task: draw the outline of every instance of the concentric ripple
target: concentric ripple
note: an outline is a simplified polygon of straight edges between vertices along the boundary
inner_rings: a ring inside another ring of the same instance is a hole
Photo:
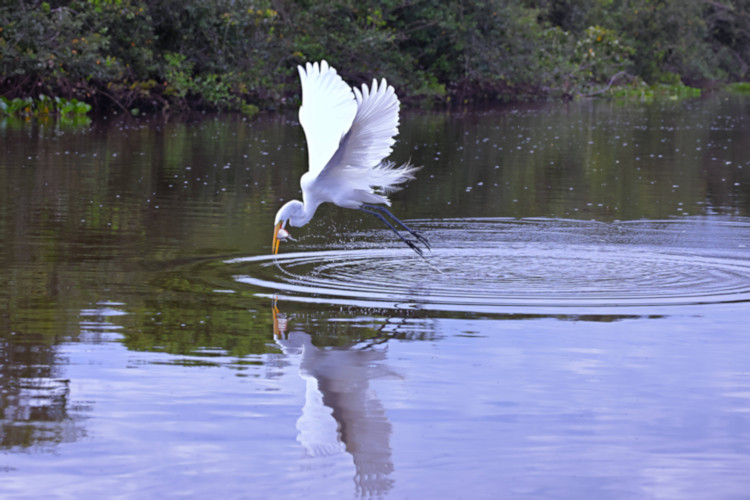
[[[579,314],[609,310],[622,313],[631,309],[654,312],[657,308],[750,301],[750,224],[746,221],[705,218],[664,221],[605,223],[563,220],[469,219],[413,222],[434,245],[424,260],[405,247],[374,248],[371,243],[344,250],[316,250],[227,260],[237,282],[255,287],[259,294],[300,301],[359,305],[365,307],[416,308],[483,313],[561,312]],[[390,242],[388,232],[361,235],[363,240]]]

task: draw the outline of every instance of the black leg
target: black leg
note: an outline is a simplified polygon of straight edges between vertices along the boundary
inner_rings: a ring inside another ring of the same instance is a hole
[[[399,224],[402,228],[408,232],[423,244],[428,250],[432,248],[431,247],[428,240],[418,232],[413,230],[402,221],[394,215],[386,208],[382,206],[363,204],[360,209],[366,209],[370,211],[369,213],[374,213],[371,211],[378,211],[384,213]],[[386,222],[392,230],[394,227]],[[382,216],[380,220],[383,220]]]
[[[367,208],[363,208],[364,206],[359,209],[364,212],[371,214],[375,216],[379,219],[388,227],[406,244],[419,255],[423,257],[423,251],[416,245],[414,241],[406,238],[380,213],[376,211],[371,210]]]

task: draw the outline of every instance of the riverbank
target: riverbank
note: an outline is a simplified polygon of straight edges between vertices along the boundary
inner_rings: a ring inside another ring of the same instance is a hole
[[[313,3],[257,0],[182,1],[178,4],[167,0],[78,0],[54,2],[13,2],[0,7],[0,95],[10,102],[17,99],[43,100],[42,96],[86,103],[96,112],[175,114],[188,111],[235,111],[250,116],[260,111],[295,107],[300,100],[296,65],[325,58],[352,84],[367,82],[374,77],[387,77],[407,107],[557,99],[649,93],[654,86],[711,88],[720,83],[747,80],[750,51],[750,16],[743,8],[694,0],[607,2],[580,0],[534,2],[527,0],[487,0],[468,3],[423,2],[411,3],[365,1],[357,6],[331,0]]]

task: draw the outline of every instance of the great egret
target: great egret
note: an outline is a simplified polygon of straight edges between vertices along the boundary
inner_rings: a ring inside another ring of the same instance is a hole
[[[303,226],[309,222],[320,204],[328,202],[344,208],[357,209],[375,216],[385,223],[399,238],[421,256],[423,252],[417,242],[430,249],[428,240],[391,214],[382,204],[391,206],[387,194],[401,188],[400,184],[414,178],[414,172],[421,168],[407,163],[398,167],[392,162],[384,160],[391,152],[398,131],[400,103],[393,88],[384,79],[379,83],[374,79],[370,89],[364,83],[360,89],[349,87],[331,66],[324,60],[319,63],[307,63],[306,67],[298,66],[302,89],[302,104],[299,111],[299,118],[307,140],[309,169],[300,179],[304,201],[292,200],[283,205],[276,214],[272,248],[274,254],[278,253],[280,242],[290,237],[285,228],[287,223],[293,226]],[[405,237],[386,217],[390,218],[415,239]]]

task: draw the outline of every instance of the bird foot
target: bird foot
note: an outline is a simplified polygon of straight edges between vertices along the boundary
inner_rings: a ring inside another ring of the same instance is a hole
[[[424,257],[423,250],[418,246],[416,241],[414,240],[404,239],[404,241],[410,248],[416,252],[419,256]],[[429,250],[429,246],[427,246],[428,248]]]
[[[429,250],[431,250],[431,247],[426,237],[425,237],[420,233],[414,230],[411,234],[418,240]]]

